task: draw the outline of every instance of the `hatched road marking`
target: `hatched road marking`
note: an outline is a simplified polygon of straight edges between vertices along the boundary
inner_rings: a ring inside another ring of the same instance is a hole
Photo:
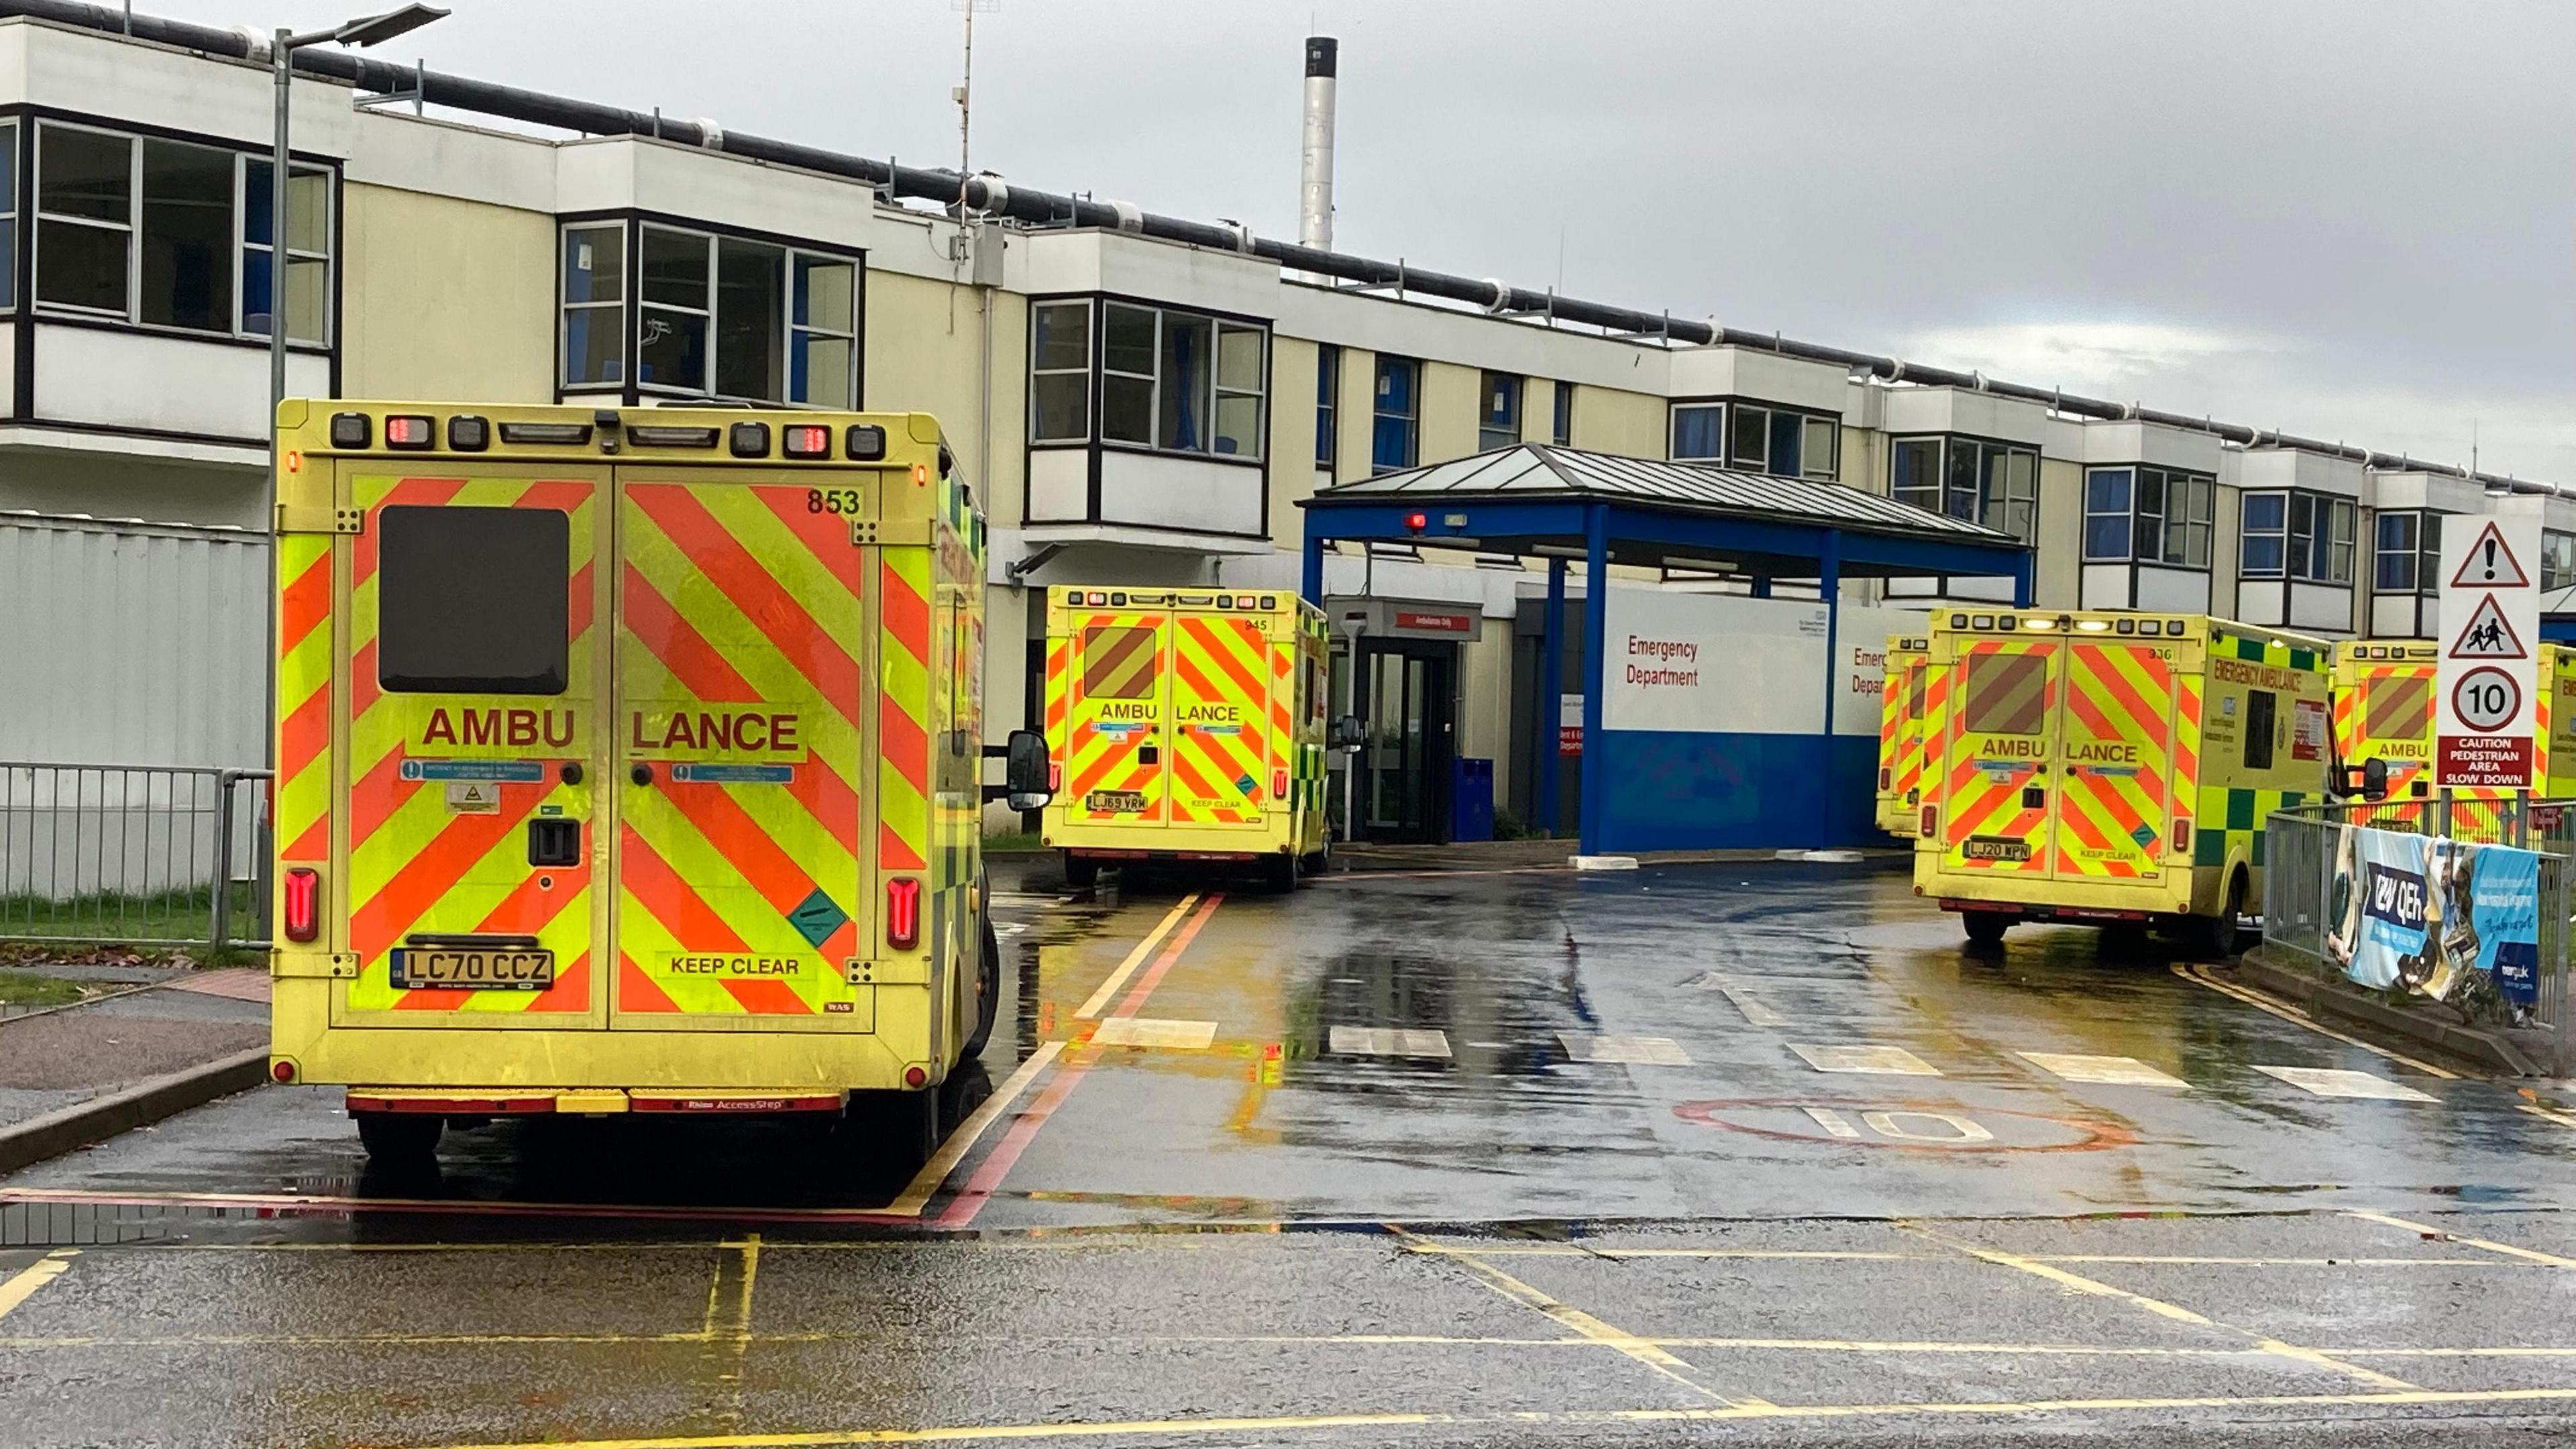
[[[1445,1032],[1437,1029],[1413,1029],[1334,1025],[1329,1033],[1329,1049],[1333,1054],[1448,1060],[1453,1056]]]
[[[892,1215],[918,1216],[936,1191],[972,1147],[1039,1074],[1061,1053],[1065,1044],[1059,1040],[1042,1043],[948,1138],[902,1193],[885,1211]]]
[[[2043,1070],[2068,1081],[2095,1084],[2156,1086],[2189,1089],[2189,1084],[2132,1057],[2034,1052],[2017,1053]]]
[[[1691,1066],[1693,1061],[1675,1041],[1666,1037],[1595,1035],[1576,1033],[1559,1033],[1558,1038],[1574,1062],[1674,1066]]]
[[[2253,1069],[2321,1097],[2424,1102],[2436,1102],[2437,1098],[2408,1086],[2356,1070],[2255,1065]]]
[[[0,1283],[0,1317],[4,1317],[45,1285],[69,1269],[71,1259],[79,1254],[77,1248],[56,1251]]]
[[[1889,1046],[1816,1045],[1792,1044],[1790,1048],[1819,1072],[1924,1076],[1942,1076],[1939,1070],[1906,1049]]]
[[[1204,1021],[1126,1017],[1103,1021],[1091,1036],[1092,1045],[1188,1050],[1204,1050],[1212,1043],[1218,1023]]]

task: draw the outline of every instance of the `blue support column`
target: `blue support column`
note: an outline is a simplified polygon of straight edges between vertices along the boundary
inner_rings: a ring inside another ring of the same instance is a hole
[[[1309,513],[1303,548],[1303,563],[1301,591],[1307,601],[1321,607],[1324,599],[1324,541],[1317,531],[1315,516]]]
[[[1578,847],[1583,854],[1603,854],[1603,836],[1610,769],[1603,716],[1609,582],[1608,509],[1596,503],[1586,509],[1586,586],[1583,727],[1584,736]]]
[[[2015,608],[2032,608],[2035,598],[2035,552],[2026,551],[2020,556],[2014,577],[2015,587],[2014,598]]]
[[[1834,716],[1840,700],[1840,675],[1839,607],[1841,534],[1837,531],[1827,530],[1820,548],[1819,589],[1826,613],[1822,781],[1823,804],[1816,843],[1818,848],[1830,847],[1840,820],[1844,783],[1835,761]]]
[[[1750,582],[1750,596],[1759,599],[1768,599],[1773,597],[1773,587],[1771,578],[1766,575],[1757,575]]]
[[[1559,829],[1561,781],[1559,730],[1563,681],[1562,658],[1567,560],[1551,557],[1548,566],[1548,585],[1543,620],[1540,696],[1535,727],[1536,770],[1534,823],[1552,837]]]

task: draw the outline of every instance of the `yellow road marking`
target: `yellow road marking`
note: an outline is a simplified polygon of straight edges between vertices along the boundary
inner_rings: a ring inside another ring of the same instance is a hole
[[[2266,1353],[2334,1371],[2389,1389],[2414,1389],[2414,1385],[2370,1369],[2337,1361],[2317,1350],[2299,1346],[2218,1321],[2183,1307],[2073,1273],[2054,1265],[1998,1249],[1990,1248],[1911,1223],[1899,1226],[1988,1262],[2034,1275],[2080,1293],[2117,1299],[2175,1321],[2230,1332],[2255,1340],[2255,1347]]]
[[[761,1244],[759,1234],[746,1234],[740,1239],[721,1243],[719,1247],[739,1255],[721,1259],[711,1284],[701,1340],[710,1345],[709,1353],[721,1355],[712,1362],[716,1382],[721,1385],[725,1401],[716,1418],[725,1429],[739,1428],[743,1410],[742,1369],[750,1342],[750,1322]],[[735,1292],[726,1294],[729,1278]]]
[[[884,1211],[890,1215],[919,1216],[931,1197],[972,1147],[1028,1086],[1064,1050],[1064,1041],[1044,1041],[965,1122],[960,1124],[905,1189]]]
[[[545,1441],[542,1449],[819,1449],[823,1446],[1136,1437],[1210,1436],[1432,1426],[1602,1425],[1799,1419],[1904,1418],[1931,1416],[2021,1416],[2080,1413],[2335,1407],[2349,1408],[2564,1403],[2576,1400],[2576,1388],[2425,1390],[2296,1395],[2156,1397],[1795,1405],[1749,1402],[1718,1407],[1580,1411],[1535,1411],[1490,1415],[1417,1412],[945,1426],[910,1429],[847,1429],[702,1436]],[[535,1442],[446,1445],[442,1449],[539,1449]]]
[[[42,1259],[0,1283],[0,1317],[4,1317],[22,1304],[46,1284],[69,1269],[71,1259],[79,1254],[77,1249],[63,1249],[49,1253]]]
[[[2535,1104],[2526,1102],[2517,1104],[2517,1110],[2565,1126],[2576,1128],[2576,1117]]]
[[[2461,1074],[2326,1027],[2304,1012],[2277,1002],[2251,989],[2213,979],[2204,967],[2195,964],[2173,963],[2169,968],[2177,975],[2309,1030],[2442,1079],[2459,1080]]]
[[[2438,1237],[2490,1252],[2562,1269],[2576,1268],[2576,1259],[2455,1233],[2449,1230],[2368,1211],[2347,1210],[2345,1216]]]
[[[1099,987],[1074,1013],[1077,1019],[1095,1018],[1106,1008],[1118,991],[1144,962],[1163,938],[1170,933],[1198,902],[1201,896],[1195,893],[1185,896],[1169,911],[1157,926],[1132,949],[1121,963]]]
[[[1653,1343],[1628,1333],[1560,1301],[1462,1249],[1450,1247],[1433,1254],[1459,1264],[1499,1294],[1596,1343],[1615,1350],[1703,1396],[1728,1405],[1761,1400],[1741,1400],[1724,1395],[1699,1381],[1696,1368]],[[1409,1249],[1421,1239],[1399,1226],[1389,1224],[1385,1226]]]

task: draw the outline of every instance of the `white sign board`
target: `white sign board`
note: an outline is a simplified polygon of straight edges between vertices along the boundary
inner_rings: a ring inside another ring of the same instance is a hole
[[[1605,614],[1604,725],[1606,729],[1704,733],[1815,735],[1825,731],[1826,609],[1815,602],[1613,589]],[[1833,733],[1874,736],[1879,730],[1885,640],[1893,633],[1925,633],[1928,619],[1922,612],[1848,606],[1839,611]]]
[[[2528,789],[2532,785],[2538,680],[2540,521],[2536,506],[2503,499],[2493,517],[2454,515],[2443,520],[2439,580],[2440,652],[2437,679],[2435,783],[2438,787]]]

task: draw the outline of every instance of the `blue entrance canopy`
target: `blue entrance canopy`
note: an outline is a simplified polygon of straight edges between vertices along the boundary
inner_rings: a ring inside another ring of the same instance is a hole
[[[1815,580],[1826,615],[1824,733],[1831,736],[1841,581],[1848,577],[1970,577],[2010,579],[2017,606],[2029,606],[2033,552],[2006,533],[1828,481],[1740,473],[1697,464],[1644,460],[1539,444],[1520,445],[1328,488],[1300,502],[1306,513],[1302,592],[1321,603],[1327,545],[1339,541],[1395,543],[1549,559],[1541,699],[1558,697],[1566,563],[1583,559],[1590,592],[1585,614],[1581,850],[1590,855],[1636,845],[1606,817],[1609,791],[1621,768],[1670,769],[1670,749],[1631,748],[1603,728],[1607,571],[1613,563],[1742,577],[1756,596],[1768,596],[1772,579]],[[1553,825],[1557,752],[1543,747],[1538,753],[1541,821]],[[1675,838],[1659,833],[1645,843],[1670,844]]]

